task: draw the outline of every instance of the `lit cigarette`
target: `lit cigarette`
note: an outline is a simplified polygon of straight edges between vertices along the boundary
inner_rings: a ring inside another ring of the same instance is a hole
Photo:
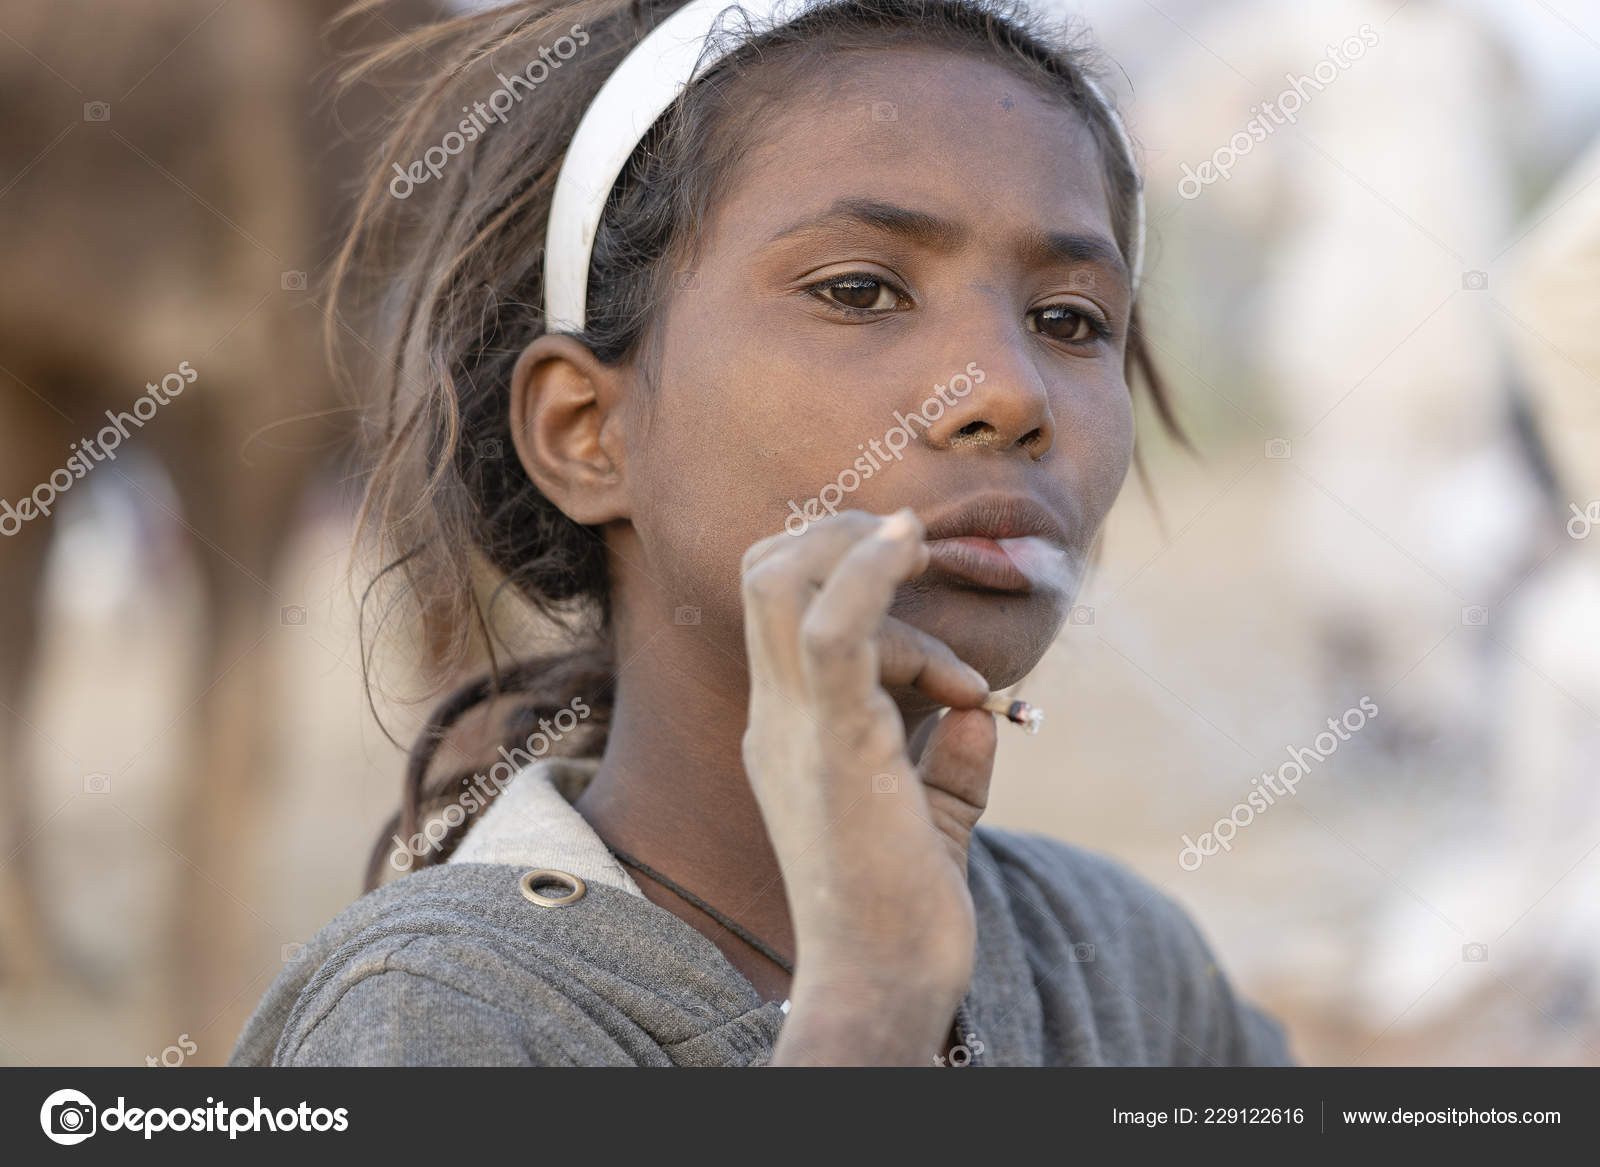
[[[1023,727],[1030,734],[1037,734],[1043,717],[1043,712],[1025,701],[1015,700],[998,693],[991,693],[982,704],[981,708],[995,714]]]

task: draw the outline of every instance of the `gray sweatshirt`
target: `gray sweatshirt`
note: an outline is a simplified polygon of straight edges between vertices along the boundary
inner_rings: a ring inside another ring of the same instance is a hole
[[[645,896],[571,804],[594,771],[593,759],[549,758],[521,770],[466,835],[450,862],[402,877],[361,898],[316,934],[267,990],[229,1059],[232,1065],[623,1065],[754,1066],[767,1064],[785,1017],[785,1002],[766,1001],[708,938]],[[952,1051],[952,1061],[994,1066],[1289,1064],[1282,1027],[1235,996],[1193,923],[1174,902],[1109,859],[1046,837],[980,826],[970,842],[969,879],[978,929],[975,974],[956,1019],[965,1051]],[[569,906],[543,907],[523,897],[519,879],[531,868],[552,868],[579,876],[588,890]]]

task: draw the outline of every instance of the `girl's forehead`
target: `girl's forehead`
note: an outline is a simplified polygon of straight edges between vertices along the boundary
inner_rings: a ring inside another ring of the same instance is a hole
[[[999,65],[948,52],[902,50],[898,52],[847,54],[815,88],[794,94],[773,117],[760,119],[713,217],[746,247],[766,240],[784,225],[821,215],[841,199],[869,197],[979,229],[986,223],[1007,222],[1015,227],[1111,234],[1111,211],[1103,156],[1083,113]]]
[[[950,150],[987,144],[1000,152],[1012,143],[1031,138],[1032,152],[1047,153],[1054,147],[1080,142],[1093,149],[1093,136],[1082,112],[1071,104],[1064,92],[1042,87],[1039,79],[1023,77],[997,60],[946,49],[906,48],[836,53],[826,57],[804,86],[786,90],[779,101],[766,104],[756,125],[744,135],[748,146],[788,149],[814,144],[847,150],[857,144],[875,150],[894,147],[903,138],[906,149],[925,149],[943,138]]]

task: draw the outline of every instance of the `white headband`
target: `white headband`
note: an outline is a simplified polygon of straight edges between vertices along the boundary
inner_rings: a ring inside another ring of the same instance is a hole
[[[544,260],[544,298],[547,332],[580,332],[585,324],[587,286],[593,244],[607,197],[639,142],[674,101],[702,72],[740,46],[727,37],[701,59],[719,14],[735,5],[750,15],[756,36],[797,18],[775,16],[786,0],[692,0],[654,28],[627,54],[593,99],[574,133],[557,178],[548,222]],[[1142,180],[1135,201],[1130,278],[1136,294],[1142,272],[1145,220]],[[1130,168],[1138,172],[1132,144],[1121,121],[1096,84],[1085,75],[1084,86],[1107,111]]]

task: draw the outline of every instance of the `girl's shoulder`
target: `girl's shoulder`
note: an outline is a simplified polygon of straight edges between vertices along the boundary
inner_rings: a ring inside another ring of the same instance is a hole
[[[1048,904],[1086,920],[1108,920],[1149,913],[1161,931],[1192,929],[1189,918],[1173,897],[1117,859],[1103,853],[1036,832],[980,824],[973,835],[978,845],[971,849],[969,861],[979,871],[986,867],[992,879],[1002,882],[1009,895]]]
[[[1040,1013],[1039,1031],[1052,1032],[1047,1015],[1071,1018],[1080,1040],[1077,1048],[1038,1051],[1045,1065],[1089,1061],[1105,1064],[1286,1064],[1292,1061],[1281,1025],[1236,995],[1204,935],[1172,894],[1107,855],[1034,832],[979,826],[969,853],[969,879],[979,916],[979,974],[990,978],[992,993],[1003,995],[1008,985],[1032,984]]]
[[[423,869],[365,895],[318,932],[268,989],[233,1050],[231,1065],[664,1065],[705,1058],[712,1064],[740,1064],[769,1049],[783,1017],[776,1004],[764,1003],[705,938],[642,898],[606,885],[589,884],[580,900],[559,908],[540,906],[522,894],[523,867],[486,863],[452,863]]]

